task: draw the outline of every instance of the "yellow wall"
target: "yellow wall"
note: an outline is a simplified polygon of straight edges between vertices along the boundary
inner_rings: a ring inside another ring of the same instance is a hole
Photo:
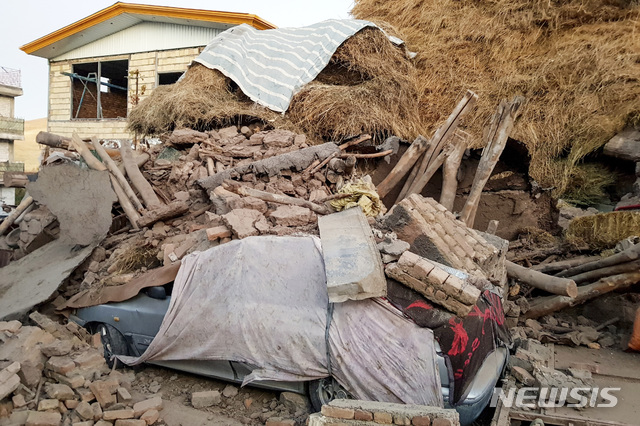
[[[25,127],[24,140],[18,140],[14,141],[14,162],[20,162],[25,163],[25,173],[37,172],[39,168],[41,151],[42,146],[36,143],[36,135],[41,131],[46,131],[47,127],[47,118],[43,118],[33,120],[25,121]]]
[[[71,105],[72,99],[70,78],[60,72],[72,72],[74,63],[87,62],[107,61],[125,59],[129,59],[129,72],[139,70],[139,89],[145,85],[145,94],[140,96],[140,100],[146,98],[156,86],[158,73],[185,71],[192,60],[202,51],[203,47],[184,48],[157,52],[148,52],[124,55],[90,58],[79,61],[62,61],[50,63],[49,84],[49,109],[48,132],[70,137],[75,130],[81,137],[97,136],[104,139],[132,139],[133,135],[126,130],[127,123],[125,119],[83,119],[71,120]],[[135,79],[129,78],[129,97],[128,110],[132,108],[131,97],[135,89]]]

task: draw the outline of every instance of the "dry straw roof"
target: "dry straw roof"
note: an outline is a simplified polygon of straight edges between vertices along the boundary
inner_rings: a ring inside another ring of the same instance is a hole
[[[304,132],[309,138],[317,140],[337,140],[362,133],[372,133],[382,137],[393,134],[408,138],[413,137],[419,133],[420,123],[416,120],[419,102],[419,96],[416,70],[405,54],[404,49],[391,43],[381,31],[375,28],[365,28],[344,42],[338,49],[325,69],[309,84],[294,96],[287,112],[284,116],[254,104],[228,79],[219,72],[197,64],[191,66],[182,80],[171,86],[158,87],[129,114],[129,126],[132,131],[142,134],[155,134],[181,127],[205,130],[229,123],[258,119],[276,126]]]
[[[386,27],[405,40],[409,49],[417,52],[416,65],[420,72],[421,114],[425,123],[433,126],[445,118],[467,88],[479,94],[478,110],[468,123],[478,145],[484,126],[500,99],[522,94],[529,100],[513,136],[526,144],[532,155],[530,174],[543,185],[557,187],[559,195],[570,188],[576,174],[580,173],[576,166],[584,156],[601,146],[628,122],[637,122],[640,116],[640,7],[637,1],[621,0],[400,0],[357,0],[352,12],[356,18],[370,20]]]

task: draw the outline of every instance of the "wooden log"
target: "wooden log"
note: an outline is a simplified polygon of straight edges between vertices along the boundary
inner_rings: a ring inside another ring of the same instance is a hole
[[[588,282],[592,282],[604,277],[640,270],[640,259],[635,261],[627,262],[586,272],[576,275],[568,277],[573,280],[578,284]]]
[[[349,147],[352,146],[359,144],[363,142],[371,139],[371,135],[367,134],[363,135],[361,135],[355,139],[352,140],[342,144],[338,148],[343,151]]]
[[[336,157],[341,153],[338,152],[334,152],[327,157],[321,162],[316,166],[309,171],[309,175],[313,175],[323,167],[328,164],[330,160]]]
[[[553,296],[541,298],[531,302],[529,310],[525,314],[525,318],[536,318],[553,313],[565,308],[575,306],[584,303],[601,295],[617,290],[621,290],[632,286],[640,281],[640,271],[636,271],[603,278],[596,282],[588,285],[582,286],[578,288],[578,295],[574,298],[563,296]]]
[[[31,196],[25,196],[15,210],[12,211],[0,224],[0,236],[4,234],[20,215],[32,204],[34,200]]]
[[[206,161],[207,165],[207,171],[209,176],[213,176],[216,172],[215,162],[214,161],[212,157],[207,157]]]
[[[573,267],[565,270],[557,274],[557,276],[565,277],[568,276],[573,276],[594,270],[608,267],[627,262],[634,261],[640,259],[640,244],[637,244],[621,252],[605,258],[599,258],[596,260]]]
[[[386,150],[381,152],[375,153],[364,154],[360,153],[350,154],[344,154],[336,156],[338,158],[347,158],[351,157],[356,158],[375,158],[384,157],[393,153],[392,149],[388,150]]]
[[[433,176],[442,165],[449,154],[449,148],[444,150],[440,151],[436,158],[431,162],[429,164],[427,168],[422,175],[418,176],[414,182],[414,188],[419,188],[419,191],[413,193],[413,190],[409,190],[409,192],[407,196],[412,194],[421,192],[422,190],[428,183]],[[401,201],[400,196],[398,201]]]
[[[477,100],[478,96],[471,91],[467,91],[464,97],[461,99],[445,122],[436,131],[431,139],[431,143],[419,165],[414,179],[420,179],[423,174],[428,170],[429,166],[437,158],[447,143],[452,137],[461,119],[473,109]],[[403,188],[397,201],[397,203],[407,196],[414,193],[420,193],[425,186],[420,186],[424,180],[418,181],[408,179]]]
[[[102,171],[107,170],[107,167],[91,153],[89,149],[83,142],[75,132],[74,132],[72,136],[71,144],[78,152],[82,157],[89,167],[95,170]]]
[[[120,170],[113,160],[109,156],[104,149],[97,138],[92,138],[92,144],[98,154],[111,173],[115,177],[127,196],[131,201],[138,212],[142,212],[144,208],[137,196]]]
[[[443,180],[440,200],[440,204],[442,205],[450,211],[453,211],[454,203],[458,185],[458,181],[457,176],[464,153],[467,147],[467,141],[469,137],[469,134],[458,129],[455,133],[453,142],[452,143],[453,148],[447,158],[445,159],[443,169]]]
[[[506,260],[506,265],[507,275],[520,281],[536,288],[544,290],[553,294],[567,296],[574,299],[578,295],[578,290],[575,281],[565,278],[560,278],[544,274],[516,264]]]
[[[163,221],[169,219],[182,215],[189,210],[189,205],[183,201],[176,201],[145,212],[137,222],[140,227],[148,227],[154,223],[159,221]]]
[[[109,174],[110,179],[115,193],[124,212],[128,219],[131,224],[133,230],[139,229],[138,222],[141,217],[131,202],[120,185],[115,177],[111,174]]]
[[[377,186],[376,190],[381,198],[385,197],[402,179],[411,169],[426,150],[428,146],[428,140],[422,136],[418,136],[402,156],[395,166],[381,183]]]
[[[26,173],[20,172],[11,172],[7,171],[3,173],[3,186],[9,188],[25,188],[29,181],[28,177]]]
[[[142,198],[146,206],[150,209],[161,206],[162,204],[149,183],[144,177],[139,169],[133,156],[133,154],[128,142],[123,142],[120,149],[122,158],[122,161],[127,174],[133,186],[135,187]]]
[[[230,180],[226,180],[223,184],[223,188],[243,196],[251,196],[266,201],[280,204],[293,205],[309,208],[311,210],[319,214],[329,214],[334,212],[326,206],[317,204],[306,200],[259,190],[244,186]]]
[[[131,224],[133,229],[138,229],[137,221],[140,217],[116,179],[110,174],[109,174],[114,191],[120,204],[128,218]],[[80,139],[78,135],[74,132],[72,136],[71,144],[79,153],[91,169],[102,171],[106,171],[107,167],[92,154],[87,146]]]
[[[36,142],[50,147],[63,149],[70,150],[76,150],[71,142],[72,138],[62,136],[47,132],[41,131],[36,137]],[[104,148],[110,157],[116,158],[120,157],[120,152],[117,150]],[[79,139],[84,142],[90,142],[91,138]],[[84,144],[90,149],[93,149],[91,145],[87,143]]]
[[[485,147],[483,151],[482,157],[478,166],[470,192],[466,202],[460,214],[460,219],[469,227],[473,227],[478,206],[481,194],[490,176],[506,145],[507,140],[520,113],[524,98],[520,97],[515,97],[511,103],[504,100],[500,103],[497,110],[492,119],[485,141]]]

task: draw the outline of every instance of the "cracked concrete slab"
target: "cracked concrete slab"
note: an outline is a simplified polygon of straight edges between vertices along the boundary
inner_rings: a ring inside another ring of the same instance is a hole
[[[28,193],[40,204],[44,204],[57,217],[60,224],[60,238],[81,245],[87,245],[97,240],[101,241],[107,234],[112,222],[111,207],[117,199],[110,182],[108,172],[84,169],[74,165],[63,164],[54,166],[45,167],[38,173],[38,179],[27,186]]]
[[[360,300],[368,298],[386,296],[386,281],[382,261],[370,226],[365,215],[358,206],[341,212],[319,217],[318,224],[322,245],[329,299],[334,303],[343,302],[347,300]]]

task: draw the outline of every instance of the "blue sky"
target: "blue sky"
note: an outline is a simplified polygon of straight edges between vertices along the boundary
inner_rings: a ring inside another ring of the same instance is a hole
[[[116,0],[96,0],[85,2],[74,0],[19,0],[8,2],[3,5],[3,16],[0,28],[0,66],[21,70],[24,95],[16,99],[16,117],[24,118],[28,120],[46,117],[47,111],[47,90],[48,68],[46,59],[27,55],[18,48],[34,40],[92,14],[115,3]],[[146,4],[237,12],[253,13],[280,27],[301,26],[332,18],[349,18],[349,12],[353,6],[353,0],[294,1],[284,0],[261,1],[257,0],[237,0],[233,2],[214,0],[179,0],[169,1],[129,0],[130,3]]]

